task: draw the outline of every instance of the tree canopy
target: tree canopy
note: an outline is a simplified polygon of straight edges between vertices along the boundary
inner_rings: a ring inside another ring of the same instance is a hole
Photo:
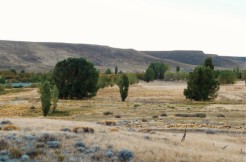
[[[85,97],[92,97],[96,95],[98,89],[97,84],[99,75],[98,71],[94,68],[94,65],[83,58],[68,58],[68,59],[58,62],[55,67],[53,74],[53,79],[59,91],[59,98],[70,99],[81,99]]]
[[[186,89],[184,89],[184,95],[189,99],[193,99],[197,101],[202,100],[208,100],[213,99],[217,96],[217,92],[219,89],[219,84],[215,77],[211,68],[206,66],[199,66],[195,68],[193,72],[189,73],[189,75],[187,85],[188,85]]]
[[[211,57],[207,57],[209,58],[206,58],[204,62],[204,66],[209,67],[213,70],[214,68],[214,66],[212,62],[212,58]]]

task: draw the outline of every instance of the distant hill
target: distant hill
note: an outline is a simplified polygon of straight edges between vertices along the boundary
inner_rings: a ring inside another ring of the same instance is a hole
[[[162,62],[169,65],[173,68],[178,65],[184,69],[191,69],[198,65],[203,63],[204,59],[208,56],[201,51],[162,51],[158,52],[154,51],[139,51],[132,49],[122,49],[105,46],[96,45],[80,44],[58,43],[49,43],[31,42],[9,41],[0,41],[0,70],[13,68],[19,70],[23,69],[29,71],[45,71],[53,69],[57,61],[65,59],[69,57],[83,57],[94,63],[96,67],[100,69],[104,69],[109,68],[113,69],[115,65],[118,65],[119,70],[128,71],[141,71],[145,70],[149,63],[154,62]],[[245,67],[245,58],[229,57],[223,57],[215,55],[208,55],[213,57],[214,62],[217,67],[224,68],[232,68],[238,66]]]
[[[212,57],[213,62],[215,66],[219,67],[228,68],[233,68],[238,66],[242,68],[243,67],[245,68],[246,64],[245,66],[246,57],[236,57],[220,56],[213,54],[206,54],[202,51],[191,51],[178,50],[174,51],[141,51],[149,55],[159,58],[164,59],[168,59],[188,64],[195,65],[201,65],[208,56]]]

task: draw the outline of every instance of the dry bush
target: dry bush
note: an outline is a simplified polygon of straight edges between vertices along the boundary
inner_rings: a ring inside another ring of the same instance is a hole
[[[160,116],[163,117],[168,115],[166,113],[162,113]]]
[[[118,132],[120,130],[117,128],[111,128],[111,130],[110,128],[111,132]]]
[[[13,158],[20,158],[22,155],[22,153],[20,149],[16,148],[12,148],[8,151],[10,152],[10,156]]]
[[[153,130],[151,129],[149,129],[145,128],[147,129],[142,129],[137,132],[145,133],[149,133]]]
[[[0,151],[3,150],[8,149],[9,145],[9,143],[1,139],[0,142]]]
[[[116,124],[116,122],[114,121],[105,121],[105,125],[110,126],[115,126]]]
[[[146,119],[142,119],[142,122],[147,122],[149,120]]]
[[[73,132],[78,133],[92,133],[93,134],[95,132],[93,128],[89,127],[75,127],[73,130]]]
[[[115,118],[121,118],[121,115],[115,115]]]
[[[157,119],[158,117],[159,116],[155,115],[151,117],[154,119]]]
[[[103,112],[103,115],[112,115],[113,113],[109,111],[105,111],[107,112]]]
[[[33,159],[38,156],[44,154],[44,152],[40,149],[33,149],[31,150],[26,153],[29,157]]]
[[[3,127],[3,130],[7,131],[18,130],[20,129],[14,125],[7,125]]]
[[[176,117],[196,117],[205,118],[206,116],[206,114],[202,113],[199,113],[195,114],[175,114]]]

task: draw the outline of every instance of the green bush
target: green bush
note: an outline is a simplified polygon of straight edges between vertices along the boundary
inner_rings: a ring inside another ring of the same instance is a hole
[[[218,76],[218,80],[220,84],[234,84],[237,79],[237,74],[235,72],[227,70],[223,70],[223,72],[222,70]]]
[[[219,89],[219,84],[217,80],[216,80],[214,76],[213,71],[210,67],[202,66],[197,66],[189,75],[189,76],[186,89],[184,89],[184,95],[189,99],[193,99],[197,101],[200,100],[208,100],[213,99],[217,96],[217,92]]]
[[[153,69],[152,68],[148,68],[145,73],[144,77],[144,81],[149,82],[154,80],[155,78],[155,73]]]
[[[52,99],[53,107],[53,111],[54,113],[57,107],[57,103],[59,99],[59,91],[56,85],[54,85],[52,91]]]
[[[126,74],[129,80],[129,84],[132,85],[133,84],[137,84],[139,81],[135,73],[128,73]]]
[[[53,79],[56,85],[59,90],[59,98],[70,99],[81,99],[85,97],[92,97],[96,95],[98,88],[98,81],[99,73],[94,67],[94,65],[83,58],[68,58],[68,59],[58,62],[55,67],[53,74]]]
[[[129,82],[128,78],[126,74],[123,74],[120,79],[118,84],[120,91],[121,98],[123,102],[124,102],[128,95]]]
[[[44,81],[46,82],[43,82],[40,88],[41,97],[41,101],[43,114],[45,116],[47,116],[50,110],[51,103],[50,99],[51,100],[50,84],[48,81]]]

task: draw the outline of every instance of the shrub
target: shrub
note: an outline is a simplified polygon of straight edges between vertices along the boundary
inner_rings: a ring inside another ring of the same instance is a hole
[[[113,113],[109,111],[105,111],[107,112],[103,112],[103,115],[112,115]]]
[[[234,84],[237,79],[237,76],[235,72],[227,70],[223,70],[223,72],[222,70],[218,76],[218,80],[220,84]]]
[[[154,80],[155,78],[155,74],[153,69],[152,68],[148,68],[145,73],[144,76],[144,81],[149,82]]]
[[[118,156],[119,160],[124,161],[130,161],[134,156],[134,155],[131,151],[124,149],[120,151],[119,150]]]
[[[196,117],[205,118],[206,116],[206,114],[202,113],[199,113],[195,114],[175,114],[176,117]]]
[[[4,140],[0,139],[0,151],[3,150],[10,148],[9,147],[9,143]]]
[[[50,84],[48,81],[44,81],[46,82],[42,83],[40,90],[41,96],[41,100],[43,115],[46,116],[47,116],[50,110],[51,103],[50,99],[51,100]]]
[[[53,86],[52,95],[53,109],[53,111],[54,113],[57,107],[57,103],[59,99],[59,91],[56,85]]]
[[[81,99],[85,97],[92,97],[96,95],[98,88],[97,84],[99,75],[98,71],[94,68],[94,65],[83,58],[68,58],[68,59],[58,62],[55,67],[53,74],[53,78],[56,85],[59,90],[59,98],[70,99]]]
[[[5,89],[4,85],[0,84],[0,95],[5,93]]]
[[[107,69],[105,72],[105,74],[112,74],[112,73],[111,69]]]
[[[74,133],[92,133],[93,134],[95,132],[93,128],[87,127],[75,127],[73,130]]]
[[[217,80],[216,80],[214,76],[213,71],[210,67],[199,66],[195,68],[194,71],[189,74],[189,76],[186,89],[184,89],[184,95],[189,99],[193,99],[197,101],[202,100],[208,100],[213,99],[217,96],[217,92],[219,89],[219,84]]]
[[[21,150],[17,148],[12,148],[8,151],[10,152],[10,157],[13,158],[20,158],[22,154]]]
[[[126,74],[123,74],[120,79],[119,83],[118,84],[120,90],[121,100],[124,102],[128,95],[129,82],[128,78]]]
[[[139,81],[135,73],[127,73],[127,75],[129,82],[130,85],[137,84]]]
[[[3,130],[7,131],[18,130],[19,128],[14,125],[7,125],[3,127]]]

